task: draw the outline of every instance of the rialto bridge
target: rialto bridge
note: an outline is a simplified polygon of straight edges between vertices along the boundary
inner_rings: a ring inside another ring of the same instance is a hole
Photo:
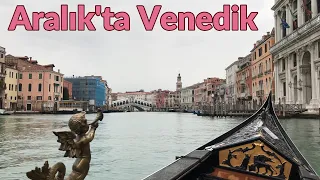
[[[117,100],[112,102],[111,105],[112,108],[121,109],[126,109],[128,110],[133,107],[139,110],[140,111],[147,111],[157,106],[151,102],[150,102],[139,99],[130,98],[126,98],[126,99]]]

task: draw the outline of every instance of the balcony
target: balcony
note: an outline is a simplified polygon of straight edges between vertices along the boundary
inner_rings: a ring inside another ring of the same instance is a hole
[[[264,90],[258,90],[260,91],[256,91],[256,96],[259,97],[263,97],[264,95]]]
[[[266,75],[271,73],[271,69],[270,69],[266,71],[265,72],[264,74]]]
[[[240,79],[242,80],[239,80],[239,83],[242,85],[244,85],[246,81],[244,79]]]
[[[312,18],[312,19],[296,29],[295,31],[283,38],[279,41],[273,46],[272,46],[270,50],[272,54],[276,53],[276,52],[280,51],[284,48],[299,41],[300,38],[305,37],[307,36],[305,35],[312,33],[312,31],[316,32],[320,26],[320,15],[319,13],[316,17]]]

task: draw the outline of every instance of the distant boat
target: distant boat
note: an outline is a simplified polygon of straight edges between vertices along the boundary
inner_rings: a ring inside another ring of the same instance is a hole
[[[217,138],[213,140],[184,156],[176,157],[176,161],[147,177],[143,180],[250,180],[320,180],[320,178],[315,171],[299,151],[287,134],[281,125],[276,115],[273,107],[270,93],[266,101],[259,110],[246,120],[234,128]]]
[[[0,115],[11,115],[13,113],[8,113],[10,112],[3,110],[5,109],[0,109]]]

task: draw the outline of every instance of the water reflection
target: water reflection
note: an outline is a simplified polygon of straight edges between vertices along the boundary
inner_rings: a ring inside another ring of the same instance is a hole
[[[90,173],[87,179],[129,180],[140,179],[148,175],[162,167],[174,161],[175,156],[184,155],[207,142],[229,130],[244,120],[242,119],[216,119],[201,117],[191,114],[163,113],[116,113],[114,114],[105,114],[105,118],[98,128],[95,140],[92,144],[92,151],[93,155]],[[57,140],[51,131],[58,130],[68,130],[67,123],[70,115],[34,115],[30,116],[0,116],[0,175],[1,179],[25,179],[25,173],[37,166],[42,166],[47,159],[50,165],[60,161],[65,162],[67,169],[68,174],[74,159],[66,158],[63,157],[64,152],[58,151],[59,144],[55,141]],[[288,120],[281,120],[281,123],[303,154],[309,161],[316,170],[320,173],[320,158],[317,154],[320,150],[319,120],[304,120],[290,119]],[[96,115],[87,115],[89,120],[93,120]]]

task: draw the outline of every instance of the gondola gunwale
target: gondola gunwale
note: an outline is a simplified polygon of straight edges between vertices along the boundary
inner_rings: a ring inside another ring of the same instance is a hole
[[[233,134],[237,132],[240,129],[244,127],[256,119],[255,117],[259,115],[262,111],[264,108],[268,107],[269,99],[271,100],[271,91],[267,99],[264,103],[260,108],[259,110],[255,112],[255,113],[238,125],[234,127],[225,133],[212,140],[204,145],[200,146],[202,147],[197,148],[197,150],[205,149],[205,148],[216,144],[221,142],[229,137]]]
[[[195,150],[185,155],[187,156],[182,156],[181,158],[177,159],[171,163],[167,165],[152,173],[144,178],[143,179],[143,180],[147,180],[151,177],[155,175],[161,171],[167,168],[168,168],[176,163],[177,163],[182,160],[187,159],[196,159],[198,160],[190,166],[179,173],[177,173],[173,178],[172,176],[170,180],[174,180],[173,179],[177,180],[179,179],[190,172],[191,171],[198,167],[201,163],[205,161],[209,158],[210,158],[213,152],[212,151],[204,150]],[[197,151],[201,151],[206,152],[206,154],[200,158],[198,158],[198,159],[189,155]]]

